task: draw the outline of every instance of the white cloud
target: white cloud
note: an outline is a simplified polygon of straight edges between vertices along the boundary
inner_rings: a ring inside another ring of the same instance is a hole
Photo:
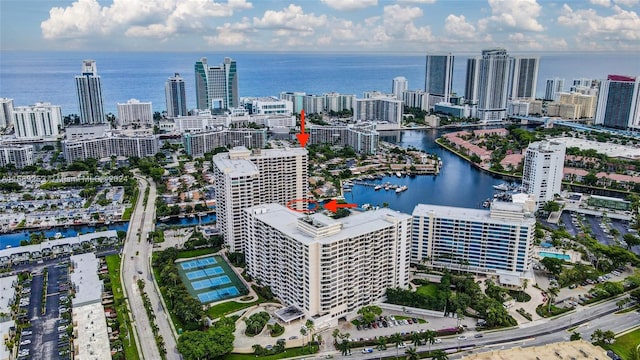
[[[398,0],[398,2],[403,3],[424,4],[432,4],[436,2],[436,0]]]
[[[422,10],[417,7],[405,7],[397,4],[384,7],[383,24],[384,28],[384,32],[390,39],[405,40],[427,40],[431,39],[431,29],[427,26],[419,27],[414,24],[414,20],[421,18],[423,14]]]
[[[479,20],[478,24],[478,28],[482,31],[488,30],[502,32],[506,28],[510,30],[523,31],[529,31],[540,32],[545,29],[538,21],[542,7],[538,4],[536,0],[489,0],[489,4],[491,8],[491,16]]]
[[[327,24],[327,19],[326,15],[317,16],[313,13],[305,14],[301,6],[291,4],[281,11],[267,10],[261,18],[253,17],[253,26],[262,29],[268,29],[280,31],[281,35],[288,35],[290,31],[296,31],[298,35],[302,35],[314,33],[317,28],[323,27]]]
[[[361,9],[369,7],[377,6],[378,2],[377,0],[321,0],[324,4],[334,9],[344,11],[354,10]]]
[[[584,48],[590,46],[594,41],[600,45],[599,48],[609,48],[607,42],[612,42],[617,45],[619,41],[635,41],[640,40],[640,18],[636,12],[622,9],[616,5],[612,7],[614,14],[607,16],[600,16],[595,9],[585,9],[573,10],[569,5],[564,4],[561,10],[561,14],[557,20],[558,24],[577,29],[578,36],[576,37],[577,43],[582,43]]]
[[[613,0],[615,3],[620,5],[628,7],[632,7],[640,3],[640,0]]]
[[[226,3],[216,2],[212,0],[113,0],[110,6],[103,6],[96,0],[77,0],[67,7],[53,7],[49,12],[49,18],[41,23],[42,36],[47,39],[95,37],[97,35],[108,35],[122,30],[127,36],[164,37],[174,35],[182,31],[200,30],[208,27],[207,20],[211,18],[232,16],[235,10],[251,9],[253,5],[245,0],[230,0]]]
[[[611,6],[611,1],[609,0],[590,0],[590,2],[591,4],[600,6],[607,7]]]
[[[445,20],[444,28],[447,35],[450,35],[458,38],[469,39],[477,38],[476,30],[474,26],[466,21],[466,19],[464,15],[457,16],[453,14],[449,14]]]

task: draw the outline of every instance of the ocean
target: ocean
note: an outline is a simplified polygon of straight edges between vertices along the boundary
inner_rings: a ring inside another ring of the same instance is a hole
[[[225,56],[234,58],[237,62],[240,96],[276,96],[283,91],[301,91],[311,94],[320,94],[333,91],[362,97],[362,92],[374,90],[390,92],[393,77],[403,76],[408,79],[409,89],[424,89],[425,57],[420,55],[299,53],[215,52],[206,53],[136,52],[22,52],[5,51],[0,53],[0,97],[14,98],[14,106],[28,105],[40,101],[46,101],[62,107],[63,114],[78,113],[74,76],[79,74],[82,59],[95,59],[102,82],[105,111],[116,114],[116,104],[125,102],[131,98],[152,102],[154,111],[165,111],[164,82],[177,71],[185,79],[188,108],[195,108],[194,63],[202,57],[207,57],[209,64],[221,64]],[[541,54],[537,93],[538,97],[544,95],[546,79],[558,76],[566,79],[565,88],[573,78],[605,78],[607,74],[640,75],[640,54],[608,53],[578,54]],[[453,91],[464,94],[464,87],[467,56],[457,56],[455,60],[453,83]]]

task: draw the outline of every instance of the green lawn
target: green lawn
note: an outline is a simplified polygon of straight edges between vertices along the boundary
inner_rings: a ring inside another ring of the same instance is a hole
[[[219,251],[221,249],[217,248],[204,248],[200,249],[188,250],[180,251],[178,254],[178,258],[189,258],[196,257],[204,255],[213,254]]]
[[[421,295],[423,295],[431,297],[435,296],[435,295],[437,291],[437,285],[435,284],[431,284],[427,285],[423,285],[419,286],[416,292]]]
[[[254,360],[258,359],[263,360],[273,360],[285,358],[296,357],[315,353],[319,350],[317,346],[312,346],[311,348],[312,352],[309,351],[309,346],[305,346],[304,348],[299,347],[286,349],[286,351],[282,353],[272,355],[262,356],[258,357],[252,353],[250,354],[242,354],[232,353],[225,356],[225,360]]]
[[[127,308],[124,299],[124,294],[120,280],[120,265],[121,259],[119,255],[108,255],[106,259],[108,269],[114,297],[114,303],[116,306],[118,321],[121,324],[126,324],[128,332],[131,336],[126,337],[123,343],[125,353],[125,357],[127,360],[134,359],[139,359],[137,348],[133,334],[133,331],[127,316]]]
[[[125,209],[121,218],[122,218],[123,222],[125,220],[130,220],[133,210],[136,205],[137,200],[139,191],[140,190],[136,189],[132,198],[131,202],[131,206],[126,208]]]
[[[604,348],[612,350],[621,357],[625,360],[631,359],[630,355],[632,347],[640,345],[640,329],[637,329],[627,334],[617,338],[614,344],[609,345],[605,345]]]
[[[237,311],[243,309],[248,308],[258,303],[258,301],[249,303],[239,303],[235,301],[229,301],[219,304],[215,305],[207,309],[206,313],[211,319],[215,319],[220,317]]]

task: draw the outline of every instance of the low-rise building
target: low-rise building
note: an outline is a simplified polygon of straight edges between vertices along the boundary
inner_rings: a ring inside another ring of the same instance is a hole
[[[379,141],[379,133],[375,130],[375,126],[371,124],[362,125],[334,126],[327,126],[311,125],[308,130],[310,135],[309,144],[324,144],[344,146],[351,146],[357,153],[364,154],[376,154]]]
[[[99,138],[91,138],[63,141],[63,154],[67,163],[71,163],[76,160],[84,160],[88,158],[100,159],[105,157],[118,156],[137,157],[141,158],[155,155],[159,149],[159,142],[157,136],[151,134],[130,136],[122,134],[118,134]]]
[[[263,148],[267,142],[267,129],[242,129],[230,128],[213,131],[208,131],[189,133],[183,134],[183,144],[186,153],[194,157],[202,157],[205,153],[210,152],[220,147],[232,148],[238,146],[244,146],[248,148]]]
[[[523,360],[556,359],[573,359],[596,360],[604,360],[610,358],[605,350],[584,340],[578,340],[576,341],[567,341],[537,346],[523,348],[521,347],[515,347],[510,349],[500,350],[493,350],[464,356],[461,360],[510,360],[514,359]]]

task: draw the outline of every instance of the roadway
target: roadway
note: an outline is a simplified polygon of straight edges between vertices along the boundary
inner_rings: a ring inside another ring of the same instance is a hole
[[[474,338],[475,332],[465,332],[466,340],[460,340],[455,336],[443,338],[440,344],[417,346],[419,352],[431,349],[442,349],[448,352],[452,352],[458,349],[470,349],[463,354],[470,354],[472,347],[474,352],[479,352],[498,349],[506,349],[517,346],[534,346],[568,340],[570,333],[565,330],[571,327],[579,325],[576,331],[580,332],[589,341],[591,332],[598,328],[605,330],[622,331],[629,328],[640,325],[640,314],[635,312],[619,315],[612,314],[618,309],[615,303],[621,298],[617,298],[590,307],[586,307],[576,312],[552,319],[544,319],[529,323],[522,327],[490,332],[484,332],[482,338]],[[391,346],[387,350],[381,351],[376,350],[370,354],[362,354],[360,348],[352,349],[351,359],[370,359],[396,356],[396,348]],[[398,354],[404,356],[404,349],[399,349]],[[339,356],[340,352],[333,352]],[[407,347],[411,345],[406,341]],[[451,354],[449,358],[455,358]]]
[[[139,197],[131,216],[125,244],[123,249],[122,272],[123,284],[128,297],[136,331],[138,335],[138,346],[142,351],[144,359],[160,359],[160,356],[141,295],[137,285],[137,280],[142,279],[145,283],[144,290],[149,297],[156,318],[155,321],[163,338],[167,352],[166,359],[182,359],[176,348],[176,342],[170,325],[168,316],[161,305],[160,299],[154,284],[151,271],[151,263],[152,244],[147,241],[147,234],[155,229],[155,209],[156,187],[153,181],[149,183],[145,178],[134,174],[139,184]],[[144,206],[144,195],[148,185],[149,187],[149,194],[146,206]]]

